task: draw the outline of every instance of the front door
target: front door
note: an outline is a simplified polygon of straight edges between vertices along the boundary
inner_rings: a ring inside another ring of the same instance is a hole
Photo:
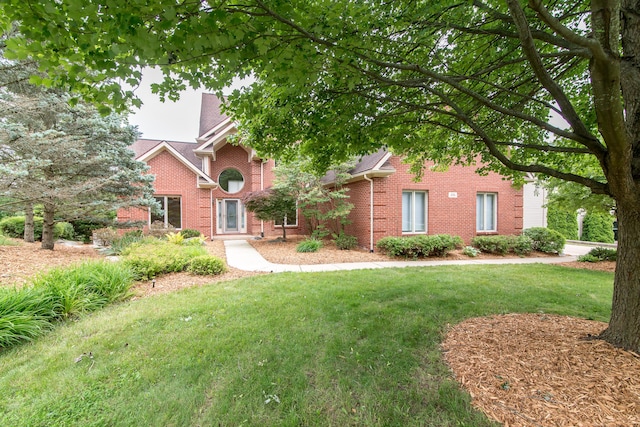
[[[244,210],[241,201],[237,199],[219,199],[217,204],[218,216],[217,233],[242,233],[246,232],[246,229],[244,215]]]
[[[239,222],[239,211],[238,207],[239,201],[237,200],[224,200],[224,209],[225,211],[223,228],[225,233],[232,232],[238,232],[239,230],[238,226]]]

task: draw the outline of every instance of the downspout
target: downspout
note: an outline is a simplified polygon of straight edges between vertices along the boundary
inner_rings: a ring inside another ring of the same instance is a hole
[[[362,175],[366,181],[369,181],[370,185],[370,253],[374,253],[374,194],[374,184],[373,179],[367,177],[367,174]]]
[[[261,166],[260,175],[261,173],[260,182],[260,191],[264,190],[264,165],[265,161],[263,159],[261,162]],[[261,233],[261,237],[264,238],[264,221],[262,220],[260,221]]]
[[[210,238],[213,242],[214,236],[213,225],[214,221],[214,217],[213,200],[213,189],[210,189],[210,234]]]

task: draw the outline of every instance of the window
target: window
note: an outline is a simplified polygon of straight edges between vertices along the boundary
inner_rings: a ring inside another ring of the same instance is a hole
[[[427,193],[423,191],[402,191],[402,233],[423,233],[427,231],[426,225],[427,211]]]
[[[297,211],[297,208],[292,210],[286,214],[285,222],[285,226],[292,227],[294,227],[298,225]],[[274,222],[276,226],[282,226],[282,222],[281,220],[277,220]]]
[[[222,171],[219,176],[218,180],[221,188],[225,191],[232,194],[239,192],[243,188],[244,184],[244,179],[242,173],[236,169],[230,168]]]
[[[496,220],[497,211],[496,207],[497,197],[497,193],[477,193],[476,225],[477,231],[497,231]]]
[[[181,229],[181,197],[177,196],[156,196],[155,199],[161,205],[162,212],[158,214],[152,212],[150,216],[150,222],[161,221],[166,227],[169,225],[173,226],[174,228]]]

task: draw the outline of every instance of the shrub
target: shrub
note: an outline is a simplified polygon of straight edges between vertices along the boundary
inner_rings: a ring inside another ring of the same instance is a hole
[[[127,232],[122,236],[117,238],[111,242],[111,246],[107,253],[110,255],[121,255],[125,250],[127,248],[134,243],[138,242],[143,240],[142,231],[140,230],[133,231]]]
[[[477,236],[472,239],[472,245],[477,248],[481,251],[487,253],[497,254],[504,255],[508,253],[510,249],[510,242],[508,236],[495,235],[490,236]]]
[[[589,262],[612,261],[616,261],[617,257],[617,250],[612,248],[596,247],[591,250],[586,254],[578,257],[578,261],[583,262]]]
[[[180,233],[176,233],[170,232],[165,235],[166,238],[168,242],[173,244],[180,245],[184,242],[184,238]]]
[[[581,240],[593,242],[613,243],[614,241],[613,223],[614,219],[610,214],[591,213],[587,213],[583,221],[583,227]]]
[[[517,236],[511,236],[510,241],[510,250],[516,254],[521,256],[526,255],[532,252],[534,243],[532,239],[528,236],[524,234]]]
[[[86,243],[91,242],[93,237],[93,231],[99,229],[103,228],[110,223],[110,220],[106,219],[102,221],[94,220],[80,220],[70,221],[70,222],[74,228],[75,235],[74,239],[80,240]]]
[[[182,229],[179,234],[185,239],[187,239],[197,237],[201,237],[202,235],[203,234],[199,231],[194,229]]]
[[[445,256],[449,251],[462,246],[462,239],[457,236],[442,234],[440,235],[423,235],[407,237],[386,237],[378,241],[376,245],[379,250],[388,255],[394,257],[401,257],[414,259],[433,256]]]
[[[554,206],[549,206],[547,213],[547,228],[557,231],[567,239],[572,240],[578,240],[578,225],[576,213],[567,211]]]
[[[529,229],[524,230],[523,234],[531,238],[533,242],[532,247],[535,250],[547,253],[558,253],[562,252],[566,240],[559,232],[542,227],[534,227]]]
[[[201,246],[180,246],[156,239],[150,238],[146,238],[141,241],[131,245],[123,251],[124,259],[124,264],[130,268],[134,273],[136,279],[141,280],[147,280],[166,273],[185,271],[188,266],[191,259],[197,256],[206,255],[206,249]]]
[[[341,250],[349,250],[353,249],[357,247],[358,241],[356,237],[342,233],[338,235],[334,236],[335,240],[336,247]]]
[[[322,247],[322,243],[320,240],[309,238],[299,243],[296,247],[297,252],[305,253],[316,252]]]
[[[0,220],[0,232],[6,236],[16,238],[24,238],[25,216],[12,216]],[[37,240],[41,239],[43,223],[42,217],[34,217],[34,238]]]
[[[62,239],[71,240],[75,239],[75,235],[74,228],[72,224],[68,222],[57,222],[54,226],[54,237]]]
[[[192,258],[187,269],[187,271],[197,275],[218,275],[223,273],[226,271],[226,267],[223,261],[216,257],[208,255],[203,255]]]
[[[120,237],[118,233],[115,229],[111,227],[106,227],[108,228],[103,228],[94,230],[92,236],[93,241],[95,245],[102,246],[110,246],[116,240]]]
[[[463,249],[462,253],[467,256],[472,257],[477,257],[480,253],[481,251],[478,249],[472,246],[467,246]]]
[[[197,246],[201,246],[204,245],[205,241],[205,236],[201,235],[197,237],[192,237],[184,240],[182,244],[185,245]]]

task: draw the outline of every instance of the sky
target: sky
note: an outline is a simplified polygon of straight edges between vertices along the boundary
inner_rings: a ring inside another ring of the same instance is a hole
[[[166,100],[163,104],[157,95],[151,93],[150,85],[155,82],[159,83],[162,79],[162,72],[157,69],[145,69],[140,87],[136,89],[136,93],[143,103],[142,107],[129,116],[130,124],[138,126],[138,130],[142,133],[141,138],[189,142],[194,142],[198,135],[201,95],[205,89],[194,90],[190,89],[181,93],[180,100],[176,102]]]

